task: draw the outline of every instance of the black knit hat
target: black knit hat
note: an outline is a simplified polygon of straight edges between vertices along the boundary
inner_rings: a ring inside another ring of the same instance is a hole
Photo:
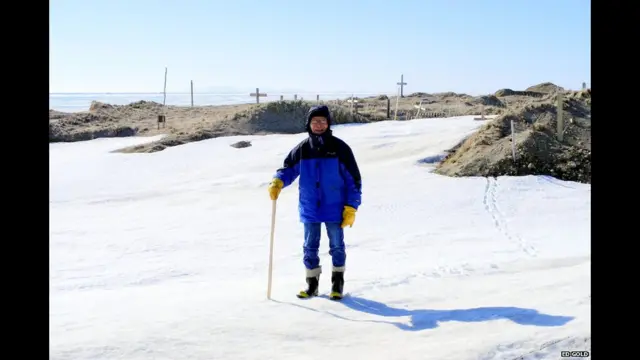
[[[321,116],[326,118],[327,119],[328,129],[329,131],[332,121],[331,116],[329,108],[325,105],[318,105],[320,106],[315,106],[310,109],[307,115],[306,127],[307,131],[311,131],[310,128],[310,123],[312,118],[316,116]]]

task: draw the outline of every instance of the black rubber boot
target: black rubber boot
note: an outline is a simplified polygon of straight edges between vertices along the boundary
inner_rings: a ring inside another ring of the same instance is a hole
[[[338,300],[342,299],[343,295],[344,283],[344,271],[333,271],[331,279],[332,283],[330,298],[333,300]]]
[[[300,291],[297,297],[300,298],[308,298],[318,296],[319,292],[318,287],[319,289],[319,279],[321,271],[320,268],[315,268],[317,269],[307,270],[306,278],[307,288],[308,289]]]

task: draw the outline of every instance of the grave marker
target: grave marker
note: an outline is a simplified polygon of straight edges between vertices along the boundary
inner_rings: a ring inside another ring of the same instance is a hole
[[[403,92],[403,86],[406,85],[407,85],[407,83],[403,81],[403,74],[401,74],[401,79],[399,83],[396,84],[399,85],[400,85],[400,97],[404,97]]]
[[[259,88],[256,88],[256,92],[254,93],[250,93],[250,97],[251,96],[256,98],[256,103],[259,104],[259,98],[261,97],[265,97],[268,95],[265,93],[261,93],[259,92]]]

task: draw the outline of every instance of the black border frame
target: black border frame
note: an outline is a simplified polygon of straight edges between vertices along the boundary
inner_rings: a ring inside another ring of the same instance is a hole
[[[626,323],[631,326],[638,305],[635,297],[628,293],[636,288],[635,253],[631,247],[636,244],[635,231],[629,226],[635,223],[633,194],[637,179],[622,172],[625,165],[635,170],[637,162],[634,154],[636,114],[632,106],[623,107],[625,102],[634,103],[636,70],[638,62],[635,31],[637,21],[632,6],[594,1],[592,7],[592,93],[595,98],[592,112],[596,118],[593,146],[592,207],[592,294],[592,307],[601,311],[592,311],[594,347],[601,358],[618,358],[634,352],[624,349],[625,344],[633,344],[630,333],[615,323]],[[48,217],[47,161],[48,157],[44,135],[44,118],[49,110],[48,91],[44,78],[48,83],[49,21],[49,3],[18,3],[6,8],[9,18],[19,18],[3,22],[5,46],[3,58],[6,63],[5,86],[7,97],[4,128],[8,135],[8,146],[2,160],[6,166],[3,177],[7,184],[4,188],[5,202],[5,254],[4,299],[11,303],[4,306],[13,323],[7,327],[12,350],[20,353],[19,357],[42,357],[35,354],[45,350],[44,342],[38,340],[42,327],[42,337],[48,344],[48,323],[41,324],[48,314],[48,289],[48,247],[42,245]],[[43,141],[18,136],[28,128],[39,128],[41,123],[43,128]],[[17,230],[9,225],[28,220],[30,227]],[[628,236],[613,236],[614,232],[629,232]],[[610,223],[605,223],[606,212]],[[615,286],[615,281],[625,282]]]

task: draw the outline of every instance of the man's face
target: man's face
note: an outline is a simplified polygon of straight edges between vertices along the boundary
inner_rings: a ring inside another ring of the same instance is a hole
[[[328,127],[328,123],[326,118],[321,116],[315,116],[311,119],[310,124],[310,126],[313,133],[318,135],[324,133]]]

